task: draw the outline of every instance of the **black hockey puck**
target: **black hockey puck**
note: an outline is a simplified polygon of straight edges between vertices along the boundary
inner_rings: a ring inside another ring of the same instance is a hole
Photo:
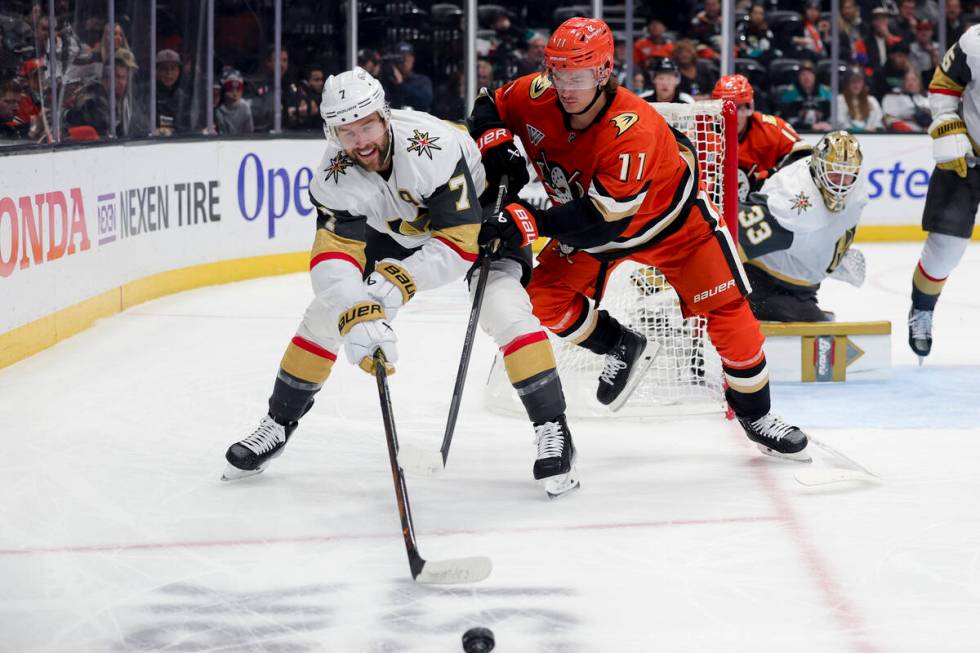
[[[477,627],[467,630],[462,637],[462,645],[465,653],[488,653],[494,649],[495,641],[493,633],[490,629],[481,627]]]

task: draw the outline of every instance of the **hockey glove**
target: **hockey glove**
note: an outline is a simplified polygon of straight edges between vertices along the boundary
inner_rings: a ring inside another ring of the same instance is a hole
[[[517,251],[537,239],[538,235],[536,220],[534,216],[535,209],[530,205],[520,200],[515,200],[506,203],[498,213],[493,213],[493,207],[487,207],[484,219],[478,238],[478,242],[482,248],[490,249],[494,241],[500,241],[500,250]]]
[[[365,282],[367,292],[371,298],[382,304],[387,320],[393,320],[399,309],[413,297],[416,291],[416,284],[410,273],[396,261],[391,259],[385,259],[375,264],[375,271],[371,273]]]
[[[514,142],[513,135],[507,128],[499,127],[487,130],[476,142],[481,152],[487,181],[486,192],[490,197],[495,197],[502,177],[505,173],[508,177],[507,195],[516,196],[519,192],[529,181],[529,176],[526,160]]]
[[[934,119],[928,130],[930,135],[933,139],[933,155],[939,169],[952,171],[962,178],[967,176],[968,165],[967,156],[972,158],[973,148],[964,122],[957,114],[947,113],[939,116]]]
[[[386,368],[389,375],[394,373],[395,369],[391,363],[397,362],[398,357],[396,345],[397,339],[392,328],[384,319],[384,310],[378,302],[366,301],[354,305],[339,316],[338,329],[341,335],[345,337],[345,349],[348,360],[370,374],[374,373],[373,355],[378,349],[382,350],[387,361]]]
[[[830,278],[846,282],[856,287],[860,287],[864,283],[866,274],[866,264],[864,255],[861,251],[850,247],[845,253],[837,267],[829,274]]]

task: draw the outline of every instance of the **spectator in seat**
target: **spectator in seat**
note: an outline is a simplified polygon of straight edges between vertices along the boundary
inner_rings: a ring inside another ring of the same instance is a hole
[[[494,79],[494,69],[492,64],[487,58],[479,58],[477,61],[477,89],[485,88],[491,91],[496,90],[501,84]]]
[[[839,30],[842,44],[846,41],[848,47],[841,49],[841,58],[862,66],[868,66],[868,52],[862,33],[862,23],[856,0],[842,0],[840,5]]]
[[[255,96],[249,100],[255,132],[269,132],[274,128],[275,106],[275,46],[269,46],[266,51],[259,80],[255,89]],[[290,57],[289,52],[285,47],[281,47],[279,64],[281,87],[281,106],[285,108],[287,97],[287,92],[290,83],[288,77]],[[224,93],[223,84],[216,89],[219,96],[219,102]],[[286,113],[284,109],[283,114],[283,125],[286,126]]]
[[[544,70],[544,52],[547,41],[547,37],[540,34],[535,34],[529,39],[524,58],[523,56],[517,63],[517,76],[521,76]]]
[[[318,64],[307,65],[305,77],[301,82],[301,87],[309,105],[309,116],[307,122],[307,129],[317,130],[322,128],[323,124],[320,114],[320,102],[325,81],[325,74],[324,67]]]
[[[821,9],[820,0],[806,0],[800,34],[791,39],[797,50],[797,57],[818,61],[827,56],[827,49],[819,25],[821,18]]]
[[[157,123],[154,134],[162,136],[169,136],[175,133],[185,132],[190,129],[190,97],[181,84],[181,58],[177,52],[169,49],[163,49],[156,53],[156,75],[157,79],[156,100]]]
[[[688,36],[694,41],[707,44],[712,43],[715,37],[721,35],[722,28],[721,5],[720,0],[705,0],[704,5],[704,9],[696,14],[692,20],[691,25],[688,31]]]
[[[873,9],[872,13],[871,30],[865,39],[865,44],[868,50],[868,66],[875,71],[882,69],[887,61],[889,48],[902,41],[901,37],[892,34],[889,26],[890,14],[889,10],[880,6]]]
[[[140,105],[137,99],[132,79],[139,67],[132,52],[126,48],[121,48],[115,51],[115,64],[111,73],[103,72],[107,89],[109,74],[112,75],[112,82],[115,86],[116,106],[116,118],[115,135],[120,138],[124,137],[129,138],[146,136],[149,130],[146,118],[147,114],[146,107]]]
[[[36,16],[34,24],[35,50],[38,57],[48,63],[53,60],[56,79],[62,75],[61,62],[66,53],[69,61],[74,60],[79,54],[81,47],[80,43],[70,30],[65,31],[66,39],[62,38],[61,34],[56,28],[55,37],[55,54],[53,58],[49,56],[50,34],[49,18],[46,13]],[[67,40],[67,53],[63,52],[65,40]]]
[[[652,61],[648,71],[653,81],[653,89],[639,96],[650,102],[686,103],[693,103],[694,99],[689,94],[679,91],[680,74],[674,61],[669,58],[660,58]]]
[[[381,79],[388,101],[393,108],[406,108],[422,111],[430,111],[433,95],[433,88],[431,80],[428,76],[414,72],[415,56],[413,46],[405,41],[396,45],[393,62],[385,67]]]
[[[38,58],[32,58],[24,62],[20,68],[20,75],[27,83],[27,87],[22,89],[14,118],[19,125],[29,125],[32,133],[37,131],[36,126],[39,121],[39,117],[44,106],[44,99],[41,95],[44,91],[44,74],[47,68],[44,62]]]
[[[895,35],[900,37],[906,43],[910,45],[915,41],[915,34],[918,21],[916,14],[916,0],[901,0],[899,6],[899,12],[895,22]]]
[[[109,60],[109,51],[110,53],[109,39],[113,37],[115,41],[114,46],[115,50],[125,49],[131,51],[131,49],[123,28],[119,23],[115,23],[115,29],[110,31],[110,27],[107,23],[103,29],[100,47],[101,59],[104,64]]]
[[[851,69],[845,79],[841,94],[837,97],[838,107],[838,128],[853,132],[874,132],[881,131],[883,126],[883,112],[877,99],[870,93],[862,70],[858,68]]]
[[[817,84],[813,63],[808,61],[803,61],[795,83],[782,88],[780,94],[780,103],[784,108],[782,115],[797,131],[830,131],[830,104],[832,97],[830,89],[826,86]]]
[[[222,95],[220,104],[215,111],[215,126],[218,133],[228,135],[253,133],[254,128],[251,110],[247,102],[242,99],[244,84],[243,76],[236,70],[230,69],[223,74],[221,80]]]
[[[910,45],[909,62],[921,72],[923,87],[927,86],[928,82],[931,78],[934,70],[939,64],[941,56],[937,42],[933,40],[934,32],[934,24],[926,20],[922,20],[917,23],[916,30],[916,40]]]
[[[737,46],[738,56],[753,59],[760,62],[765,67],[773,57],[774,37],[768,26],[764,5],[758,3],[753,5],[749,14],[748,20],[740,24],[737,31]]]
[[[378,78],[380,74],[382,66],[382,59],[380,54],[375,50],[366,48],[359,50],[357,57],[358,65],[374,77]]]
[[[870,92],[876,97],[882,97],[893,89],[902,87],[906,71],[910,64],[909,59],[910,49],[907,43],[901,41],[896,43],[889,49],[887,61],[883,67],[875,70],[872,80]]]
[[[20,102],[21,92],[19,85],[14,80],[6,80],[0,87],[0,142],[18,141],[26,138],[29,130],[29,124],[20,123],[14,119]]]
[[[946,29],[947,48],[956,42],[967,28],[967,24],[963,16],[961,0],[946,0],[946,13],[947,31]]]
[[[690,40],[681,40],[675,45],[674,60],[680,74],[680,81],[679,90],[692,96],[697,100],[708,99],[718,76],[713,67],[708,62],[702,61],[697,58],[695,46]]]
[[[904,132],[924,132],[930,124],[932,119],[928,98],[923,94],[922,77],[914,67],[908,66],[903,85],[901,89],[894,89],[883,98],[881,106],[884,116],[884,123],[889,131]]]
[[[647,36],[636,41],[634,45],[634,66],[645,69],[650,60],[673,56],[674,43],[666,38],[666,26],[659,18],[651,18],[647,26]]]

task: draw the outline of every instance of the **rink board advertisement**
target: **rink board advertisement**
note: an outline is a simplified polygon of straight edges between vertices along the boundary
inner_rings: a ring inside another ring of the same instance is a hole
[[[273,140],[152,143],[0,156],[0,335],[96,297],[111,307],[114,291],[124,292],[126,285],[171,271],[236,261],[258,257],[307,251],[313,239],[315,217],[306,192],[324,149],[320,139]],[[931,140],[926,136],[862,136],[871,200],[861,221],[864,226],[905,229],[902,233],[912,233],[919,222],[932,165]],[[200,284],[172,278],[165,289],[149,296],[177,291]],[[546,201],[542,187],[535,182],[524,193],[541,204]],[[302,270],[302,259],[297,255],[291,269]],[[0,365],[11,362],[3,357],[4,343],[0,341]],[[252,276],[270,273],[257,268]]]

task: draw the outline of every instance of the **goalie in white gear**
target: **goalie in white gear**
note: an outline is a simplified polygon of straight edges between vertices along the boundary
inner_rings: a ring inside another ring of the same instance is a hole
[[[738,217],[739,246],[753,290],[748,298],[754,314],[759,320],[784,322],[795,321],[829,321],[833,315],[820,309],[817,303],[817,292],[822,281],[829,276],[860,286],[864,279],[864,259],[860,252],[850,248],[863,209],[868,201],[867,185],[861,173],[862,154],[857,140],[847,132],[837,131],[822,136],[810,155],[780,169],[767,180],[758,193],[750,194],[746,203],[741,205]]]
[[[225,480],[259,473],[282,451],[302,416],[310,409],[343,344],[348,361],[373,374],[373,353],[381,348],[389,365],[397,362],[396,340],[390,322],[416,292],[429,290],[462,278],[478,258],[477,238],[482,220],[479,196],[486,183],[479,150],[467,133],[423,112],[389,110],[380,84],[362,68],[329,77],[324,87],[321,112],[329,145],[310,185],[310,197],[318,212],[316,234],[309,267],[315,296],[282,359],[266,415],[255,432],[228,448]],[[565,402],[549,340],[532,310],[521,280],[530,276],[530,248],[493,260],[483,302],[481,324],[503,351],[508,373],[535,427],[539,454],[533,470],[536,479],[562,480],[562,489],[571,489],[572,445],[564,414]]]
[[[963,256],[972,233],[980,201],[980,170],[973,166],[980,137],[980,27],[975,25],[964,33],[953,46],[948,49],[934,73],[928,91],[930,107],[934,119],[928,130],[933,139],[933,156],[937,164],[930,179],[921,224],[928,236],[913,275],[909,329],[909,345],[921,362],[931,351],[933,313],[946,280]]]

